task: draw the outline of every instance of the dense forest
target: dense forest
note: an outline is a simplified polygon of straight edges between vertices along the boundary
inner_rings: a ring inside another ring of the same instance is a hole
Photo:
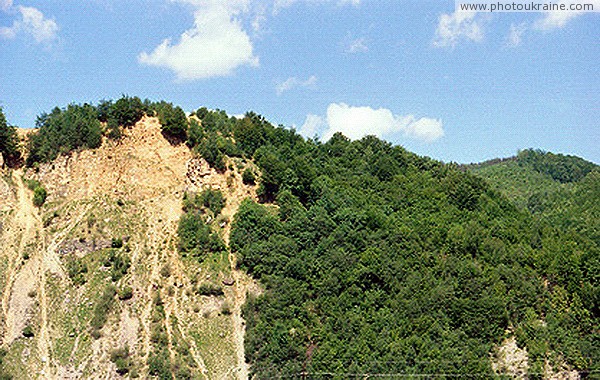
[[[232,247],[241,257],[241,264],[267,287],[265,295],[248,303],[245,314],[248,321],[247,354],[258,377],[267,378],[294,373],[339,374],[340,379],[350,374],[368,373],[403,374],[491,374],[489,354],[509,330],[530,354],[530,375],[543,373],[544,360],[562,358],[583,373],[598,371],[598,338],[600,253],[596,239],[588,234],[572,234],[517,207],[487,183],[457,167],[422,158],[370,136],[353,142],[338,134],[328,142],[306,141],[289,130],[264,128],[267,139],[252,155],[261,169],[264,193],[278,208],[246,202],[239,210],[232,234]],[[589,182],[598,186],[598,172],[588,173]],[[597,194],[581,194],[590,202],[598,202]]]
[[[229,117],[225,112],[199,108],[188,119],[180,107],[123,96],[118,102],[105,101],[97,105],[72,105],[38,117],[38,132],[31,137],[27,165],[35,165],[76,149],[93,148],[101,144],[103,135],[115,139],[145,114],[159,116],[164,133],[176,143],[185,143],[218,170],[225,170],[226,156],[252,159],[261,171],[244,173],[244,181],[258,182],[260,203],[244,200],[233,222],[230,245],[240,264],[266,288],[262,295],[248,300],[245,308],[246,330],[246,357],[257,378],[293,377],[311,373],[312,378],[344,378],[359,374],[395,374],[492,376],[490,353],[511,333],[529,353],[529,378],[541,378],[546,359],[553,363],[566,363],[584,375],[600,372],[600,329],[600,238],[599,228],[600,173],[597,166],[577,158],[529,150],[512,159],[469,168],[421,157],[374,137],[352,141],[338,133],[326,142],[303,138],[292,129],[273,126],[261,116],[250,112],[243,118]],[[179,225],[181,253],[201,258],[203,252],[225,249],[222,242],[202,221],[202,214],[219,215],[221,201],[218,195],[207,193],[184,199],[185,213]]]

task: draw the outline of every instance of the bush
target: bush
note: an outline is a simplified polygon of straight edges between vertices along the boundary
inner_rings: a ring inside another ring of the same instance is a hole
[[[231,307],[229,303],[228,302],[224,302],[222,305],[221,310],[221,314],[224,315],[231,315],[232,313]]]
[[[33,328],[29,325],[25,327],[22,332],[23,336],[29,338],[34,336],[34,333]]]
[[[184,214],[180,219],[178,228],[179,242],[179,250],[182,252],[190,252],[195,251],[200,252],[204,251],[217,252],[223,250],[225,247],[223,241],[216,233],[212,232],[210,226],[206,225],[201,215],[196,212]]]
[[[120,238],[112,238],[111,244],[111,248],[119,249],[120,248],[123,246],[123,240]]]
[[[170,369],[168,356],[168,352],[166,350],[162,350],[157,353],[156,352],[152,353],[148,359],[148,363],[149,375],[158,377],[161,380],[172,380],[172,375]]]
[[[86,281],[85,275],[88,271],[87,266],[80,260],[76,259],[72,259],[67,261],[66,265],[68,274],[72,281],[77,285],[83,285]]]
[[[110,119],[114,119],[118,125],[125,127],[130,127],[135,125],[144,115],[145,107],[140,98],[123,95],[120,99],[116,101],[109,111],[109,125],[110,123]]]
[[[103,264],[106,267],[111,267],[111,275],[112,281],[117,281],[127,274],[129,267],[130,269],[131,261],[128,256],[122,254],[118,254],[115,250],[110,250],[109,254],[106,258]]]
[[[132,298],[133,294],[133,290],[130,286],[126,286],[118,290],[118,296],[120,300],[128,300]]]
[[[225,198],[220,190],[207,189],[203,191],[200,195],[200,199],[203,206],[211,210],[216,217],[221,212],[225,205]]]
[[[223,296],[224,294],[223,288],[220,286],[209,283],[204,283],[200,285],[199,284],[197,291],[198,294],[206,296]]]
[[[246,168],[243,173],[242,176],[243,183],[247,185],[254,185],[256,180],[256,178],[254,172],[251,168]]]
[[[130,357],[129,349],[126,345],[124,348],[116,349],[110,352],[110,360],[116,365],[118,374],[123,375],[127,374],[131,369],[132,363]]]
[[[47,194],[46,190],[42,187],[39,186],[34,189],[33,204],[37,207],[41,207],[45,202],[47,195]]]
[[[116,289],[113,285],[108,285],[110,286],[106,287],[99,301],[94,310],[94,314],[90,323],[90,325],[92,330],[91,335],[96,339],[100,337],[101,335],[100,331],[108,319],[108,315],[112,308],[114,302],[114,298],[117,292]]]

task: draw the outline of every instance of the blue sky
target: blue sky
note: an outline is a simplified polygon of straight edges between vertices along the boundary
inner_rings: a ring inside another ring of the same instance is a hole
[[[531,147],[562,153],[575,154],[600,164],[600,18],[598,13],[577,14],[519,13],[454,13],[454,1],[390,0],[88,0],[74,3],[55,0],[0,0],[0,103],[10,123],[23,127],[33,127],[36,116],[57,106],[117,98],[124,94],[174,102],[189,112],[203,106],[222,109],[235,116],[252,109],[274,123],[297,128],[300,133],[325,139],[338,130],[355,139],[371,133],[415,152],[445,161],[472,162],[512,155],[519,149]]]

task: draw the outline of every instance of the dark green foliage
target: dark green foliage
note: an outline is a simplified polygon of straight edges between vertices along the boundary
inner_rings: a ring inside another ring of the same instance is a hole
[[[146,107],[138,97],[131,97],[124,95],[108,108],[108,119],[109,125],[112,118],[118,126],[129,127],[133,126],[145,115]]]
[[[113,248],[117,249],[122,248],[123,244],[123,240],[120,238],[112,238],[111,244],[111,248]]]
[[[223,195],[221,191],[217,189],[206,189],[199,194],[200,200],[203,206],[208,209],[212,211],[215,216],[220,214],[225,205],[225,200]]]
[[[118,296],[120,300],[128,300],[132,298],[133,296],[133,290],[130,286],[126,286],[118,290]]]
[[[206,296],[222,296],[224,295],[223,288],[220,286],[215,285],[211,283],[203,283],[198,286],[197,291],[198,294]]]
[[[117,374],[124,375],[130,372],[132,365],[132,361],[130,357],[129,349],[127,346],[119,349],[112,350],[110,354],[110,360],[116,365],[117,369]]]
[[[198,154],[204,158],[212,167],[219,171],[223,171],[226,169],[225,160],[225,156],[240,156],[239,144],[233,144],[233,129],[237,119],[228,117],[224,111],[217,110],[211,111],[203,107],[196,111],[195,115],[201,120],[201,124],[193,120],[189,127],[187,144]]]
[[[94,314],[90,322],[91,332],[92,337],[96,339],[100,337],[101,333],[100,331],[108,319],[108,315],[113,307],[114,301],[115,296],[117,292],[116,288],[112,284],[106,287],[94,309]]]
[[[225,248],[222,239],[214,232],[212,232],[211,227],[205,223],[205,218],[199,212],[190,212],[184,214],[180,219],[178,228],[179,242],[179,251],[199,257],[206,252],[218,252]]]
[[[181,107],[177,106],[173,106],[173,104],[165,102],[160,102],[153,107],[157,112],[163,133],[180,141],[185,141],[187,137],[188,124],[187,116]]]
[[[539,150],[528,149],[519,152],[517,156],[517,161],[519,165],[525,166],[529,166],[540,173],[551,176],[553,179],[562,183],[575,182],[580,180],[597,167],[597,165],[574,156],[550,153]]]
[[[18,149],[18,138],[15,127],[8,124],[5,116],[1,107],[0,108],[0,153],[7,161],[20,155]]]
[[[104,267],[111,267],[111,275],[112,281],[116,282],[126,275],[131,264],[131,260],[127,255],[118,253],[115,249],[110,249],[108,255],[104,262]]]
[[[47,196],[47,192],[46,191],[43,187],[39,186],[34,189],[33,203],[35,207],[41,207],[45,202]]]
[[[26,162],[30,166],[37,162],[47,162],[53,160],[60,154],[65,154],[77,149],[83,148],[87,148],[91,149],[99,147],[102,141],[102,135],[101,124],[97,117],[97,113],[96,108],[88,104],[80,105],[73,104],[64,109],[56,108],[49,114],[43,114],[37,118],[36,124],[39,129],[30,139],[29,155]]]
[[[86,281],[86,275],[88,271],[87,265],[81,260],[75,258],[71,258],[66,261],[67,271],[72,281],[77,285],[83,285]]]
[[[196,211],[210,210],[214,216],[219,215],[225,205],[225,199],[221,191],[217,189],[207,189],[195,194],[185,192],[183,200],[183,210],[186,212],[192,212]]]
[[[225,156],[219,146],[219,141],[220,137],[214,133],[208,135],[208,137],[203,140],[197,145],[196,150],[210,165],[218,171],[223,171],[225,168]]]
[[[168,352],[166,349],[164,349],[157,352],[153,352],[148,359],[148,367],[150,376],[156,376],[160,380],[172,380],[172,374],[170,368]]]
[[[204,253],[221,251],[225,249],[224,243],[218,234],[212,230],[209,221],[214,220],[214,216],[218,215],[226,203],[220,190],[207,189],[198,194],[193,194],[185,193],[183,200],[183,209],[185,213],[180,219],[178,229],[179,241],[178,248],[182,253],[197,257],[201,257]],[[212,216],[208,216],[203,212],[210,209]]]
[[[22,332],[23,336],[29,338],[34,336],[35,335],[33,329],[30,325],[27,325],[23,330]]]
[[[267,290],[261,297],[250,299],[243,312],[247,322],[246,349],[247,357],[258,379],[307,372],[348,373],[444,373],[456,375],[491,372],[489,356],[494,344],[500,342],[509,326],[515,327],[520,344],[525,345],[532,354],[531,367],[542,365],[547,354],[558,353],[576,368],[597,368],[581,358],[598,356],[593,337],[594,318],[598,318],[597,307],[598,252],[592,244],[539,221],[520,210],[478,178],[456,167],[420,157],[372,137],[352,142],[338,134],[325,144],[303,140],[288,131],[262,124],[263,131],[247,141],[262,141],[261,146],[246,145],[243,153],[252,154],[260,170],[263,199],[277,202],[278,210],[244,200],[233,220],[230,245],[238,255],[240,265],[260,280]],[[560,288],[562,307],[554,306],[552,300]],[[544,328],[536,324],[541,318],[548,323]]]
[[[256,181],[256,178],[254,172],[251,168],[246,168],[242,174],[242,179],[244,184],[249,185],[254,185]]]

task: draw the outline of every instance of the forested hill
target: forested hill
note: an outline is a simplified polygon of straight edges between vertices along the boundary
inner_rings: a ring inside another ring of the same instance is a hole
[[[507,162],[473,169],[473,173],[453,164],[446,164],[418,155],[371,136],[353,142],[339,133],[326,142],[304,138],[293,130],[274,126],[258,114],[248,113],[242,118],[229,117],[225,112],[200,108],[187,118],[181,109],[168,103],[142,102],[134,97],[93,106],[70,106],[39,117],[39,131],[31,139],[27,164],[33,167],[73,150],[95,148],[108,138],[117,139],[144,114],[158,116],[164,133],[175,145],[186,143],[192,153],[205,159],[212,168],[222,173],[236,170],[230,158],[244,162],[243,182],[257,185],[257,200],[243,199],[232,222],[229,246],[210,236],[211,230],[199,223],[180,223],[180,251],[187,241],[193,242],[194,257],[201,260],[224,248],[237,256],[237,265],[259,281],[265,292],[249,297],[242,313],[246,321],[245,354],[252,375],[258,378],[341,378],[388,375],[450,378],[461,377],[491,378],[500,375],[542,378],[560,372],[587,376],[600,374],[600,251],[597,237],[598,169],[573,157],[571,168],[556,170],[555,157],[532,151]],[[521,175],[545,178],[543,183],[529,193],[520,187]],[[193,234],[194,225],[203,233]]]
[[[239,209],[232,234],[232,249],[241,256],[242,266],[267,287],[265,295],[247,304],[247,356],[260,378],[305,372],[343,378],[352,374],[434,374],[491,375],[495,347],[514,334],[518,344],[529,352],[529,375],[542,374],[546,361],[556,366],[562,361],[583,373],[598,370],[598,339],[600,252],[596,243],[585,235],[570,234],[518,207],[482,179],[452,166],[418,156],[370,136],[353,142],[338,134],[326,143],[307,141],[286,130],[265,128],[266,140],[252,154],[262,170],[263,193],[274,200],[278,208],[247,202]]]
[[[522,209],[526,209],[535,216],[544,220],[566,232],[571,230],[593,240],[600,247],[600,166],[577,157],[527,149],[519,152],[517,156],[502,160],[497,160],[468,166],[469,170],[488,181],[490,185],[511,199]]]

